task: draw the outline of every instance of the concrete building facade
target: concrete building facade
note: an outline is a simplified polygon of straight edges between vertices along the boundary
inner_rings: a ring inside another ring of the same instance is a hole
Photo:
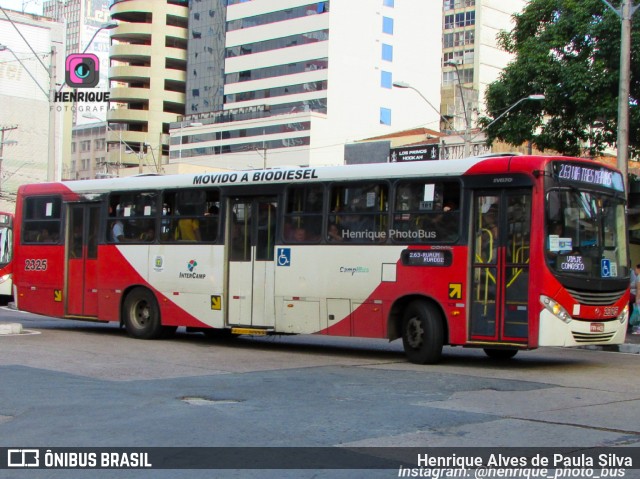
[[[443,0],[442,25],[443,30],[442,43],[442,84],[440,110],[443,116],[449,119],[454,131],[463,132],[468,128],[473,129],[477,126],[477,119],[485,113],[484,97],[488,85],[498,79],[500,73],[512,58],[510,54],[498,48],[497,37],[501,30],[510,31],[514,26],[512,16],[523,9],[527,2],[523,0],[511,0],[507,2],[498,0]],[[462,157],[462,146],[455,152],[452,157]],[[460,145],[464,141],[461,134],[459,141]]]
[[[5,14],[0,15],[0,132],[0,207],[1,211],[13,211],[15,207],[15,193],[21,184],[42,182],[48,179],[60,178],[62,151],[62,114],[55,110],[55,104],[50,101],[51,91],[64,71],[64,30],[62,25],[48,18],[33,14],[16,12],[2,8]]]
[[[413,92],[393,89],[393,81],[400,80],[408,82],[438,105],[440,92],[441,3],[385,0],[310,2],[306,0],[228,0],[204,0],[190,4],[189,43],[185,116],[171,126],[171,161],[234,168],[269,167],[278,165],[309,165],[342,164],[344,160],[344,145],[354,140],[417,126],[439,128],[439,112],[420,102]]]
[[[117,21],[119,26],[111,31],[110,64],[109,72],[111,109],[106,116],[110,127],[107,134],[108,152],[108,161],[113,164],[120,160],[123,141],[129,152],[122,157],[123,166],[149,163],[155,165],[159,172],[162,164],[167,162],[169,150],[169,125],[184,113],[187,58],[187,27],[188,9],[186,0],[112,0],[110,7],[111,20]]]

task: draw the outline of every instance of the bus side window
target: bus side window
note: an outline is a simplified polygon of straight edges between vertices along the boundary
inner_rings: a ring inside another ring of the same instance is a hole
[[[283,232],[283,238],[285,243],[317,243],[321,241],[322,231],[323,191],[323,185],[310,185],[300,186],[299,185],[287,187],[286,196],[285,218]]]
[[[169,191],[164,193],[162,200],[161,241],[166,242],[216,242],[218,238],[220,202],[219,198],[219,190],[215,189],[208,190],[200,189],[187,189],[189,190]]]
[[[107,241],[111,243],[128,242],[140,243],[151,242],[155,240],[156,234],[157,193],[144,191],[133,193],[117,193],[110,195],[107,228]]]
[[[396,185],[393,216],[392,238],[395,242],[404,243],[448,243],[456,241],[459,236],[460,215],[459,211],[460,199],[460,186],[458,182],[451,181],[447,182],[427,180],[401,182]]]
[[[24,217],[22,236],[22,243],[58,243],[60,237],[61,213],[61,198],[48,196],[46,197],[30,197],[25,200]]]
[[[389,236],[388,225],[388,186],[383,183],[357,183],[341,184],[337,183],[331,186],[330,201],[330,210],[329,221],[327,225],[327,241],[334,242],[337,237],[341,238],[345,241],[356,243],[378,243],[385,242]]]

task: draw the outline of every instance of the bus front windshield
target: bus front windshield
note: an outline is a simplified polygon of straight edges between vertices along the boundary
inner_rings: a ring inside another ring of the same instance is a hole
[[[628,276],[628,255],[626,237],[625,207],[623,200],[597,191],[581,190],[574,188],[558,188],[547,192],[547,200],[545,245],[547,261],[552,271],[559,275],[569,275],[586,279],[621,279]]]
[[[0,226],[0,267],[4,267],[11,262],[12,256],[12,229],[7,226]]]

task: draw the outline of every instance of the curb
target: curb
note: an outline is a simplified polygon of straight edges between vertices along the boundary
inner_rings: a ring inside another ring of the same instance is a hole
[[[22,324],[18,323],[6,323],[4,324],[0,324],[0,335],[14,335],[21,334],[23,330],[22,329]]]
[[[640,344],[625,343],[620,345],[600,346],[582,346],[583,349],[603,351],[624,353],[631,354],[640,354]]]

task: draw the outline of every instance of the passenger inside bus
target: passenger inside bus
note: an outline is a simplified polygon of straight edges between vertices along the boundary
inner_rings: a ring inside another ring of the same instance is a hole
[[[125,241],[124,230],[124,226],[121,220],[117,219],[113,223],[111,227],[111,238],[112,242],[121,242]]]
[[[142,228],[143,230],[139,237],[140,240],[144,242],[153,242],[155,238],[155,229],[152,223],[147,225],[147,226]]]
[[[327,234],[327,241],[332,242],[343,242],[345,238],[343,238],[339,228],[338,227],[335,223],[330,223],[328,227]]]
[[[307,234],[306,230],[302,227],[297,227],[293,232],[292,237],[292,241],[294,242],[303,243],[307,241]]]
[[[188,241],[199,242],[202,240],[200,232],[200,221],[194,218],[183,218],[178,221],[178,225],[176,231],[176,239],[182,241]],[[182,214],[193,214],[193,207],[183,207],[184,213]]]

